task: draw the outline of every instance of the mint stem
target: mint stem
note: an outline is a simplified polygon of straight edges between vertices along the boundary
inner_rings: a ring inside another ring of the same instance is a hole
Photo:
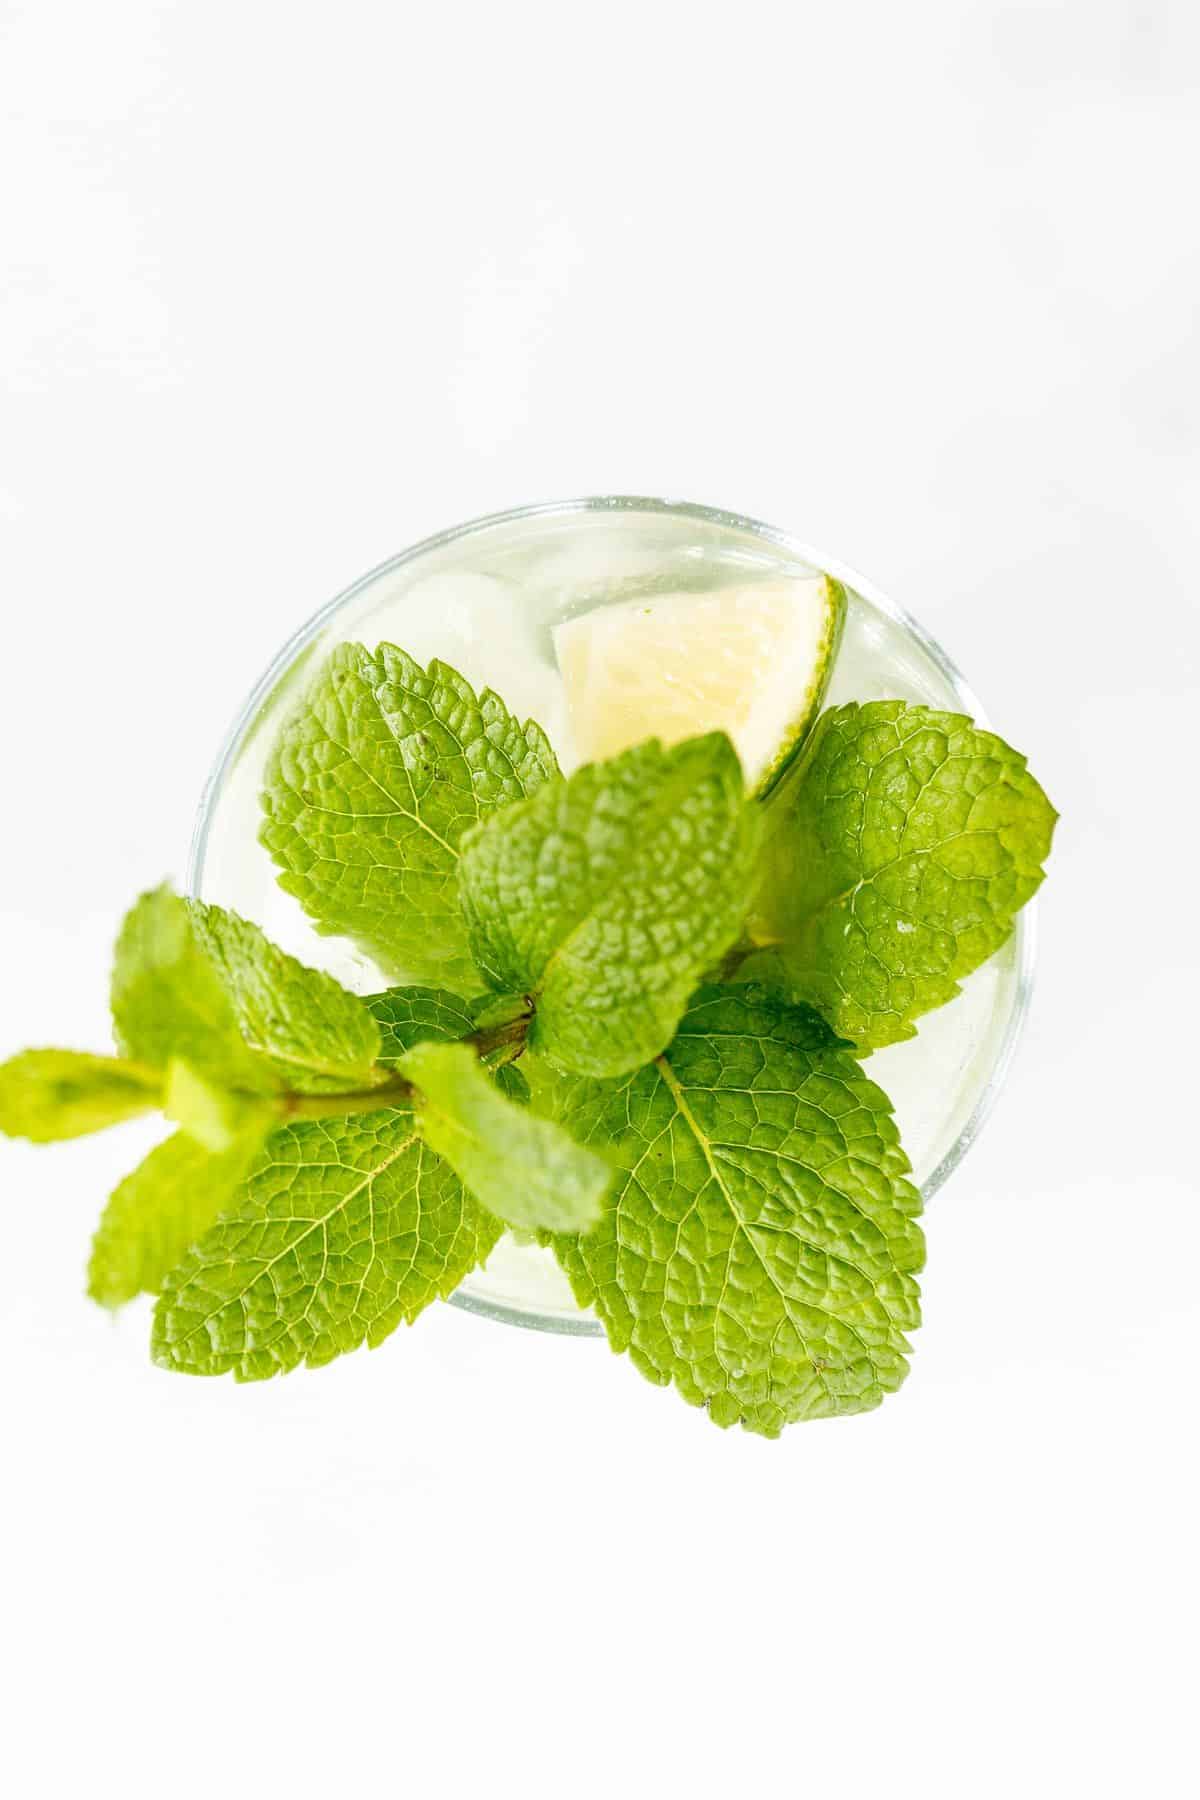
[[[723,985],[729,982],[747,959],[763,946],[744,934],[704,976],[704,985]]]
[[[398,1075],[369,1089],[323,1095],[286,1094],[279,1102],[281,1114],[285,1122],[343,1116],[382,1110],[392,1106],[410,1105],[420,1097],[419,1089],[407,1078]],[[513,1061],[522,1053],[532,1014],[527,1012],[518,1018],[473,1034],[463,1041],[491,1070]]]
[[[279,1102],[279,1111],[284,1122],[342,1116],[384,1110],[392,1106],[410,1105],[417,1091],[411,1082],[397,1076],[368,1090],[314,1096],[294,1094],[284,1095]]]

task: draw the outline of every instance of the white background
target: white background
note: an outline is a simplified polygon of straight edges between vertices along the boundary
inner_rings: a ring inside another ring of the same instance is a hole
[[[1072,3],[450,5],[0,0],[0,601],[2,622],[0,1052],[38,1041],[104,1046],[107,948],[130,896],[183,864],[194,802],[214,749],[251,680],[291,628],[360,571],[432,529],[515,502],[592,491],[667,492],[768,518],[868,572],[944,640],[1064,814],[1042,912],[1043,959],[1032,1024],[997,1118],[930,1215],[925,1324],[908,1387],[880,1413],[760,1441],[714,1428],[594,1343],[543,1339],[441,1309],[376,1352],[258,1388],[173,1379],[149,1366],[142,1309],[111,1324],[80,1297],[87,1243],[103,1195],[152,1135],[136,1127],[50,1152],[2,1144],[0,1630],[11,1652],[0,1782],[13,1795],[469,1794],[1192,1795],[1195,1608],[1197,820],[1195,763],[1200,552],[1196,228],[1200,30],[1191,0],[1076,0]]]

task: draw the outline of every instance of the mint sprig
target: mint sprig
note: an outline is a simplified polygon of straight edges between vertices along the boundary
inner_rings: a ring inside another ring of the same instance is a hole
[[[544,734],[439,662],[423,669],[397,648],[337,650],[282,733],[266,779],[263,839],[320,930],[348,933],[383,966],[439,985],[397,985],[363,999],[274,946],[251,921],[156,888],[133,906],[118,939],[111,987],[116,1056],[33,1049],[0,1066],[0,1130],[39,1141],[76,1136],[158,1108],[178,1126],[111,1195],[92,1248],[88,1292],[107,1307],[154,1293],[153,1359],[172,1370],[256,1380],[379,1342],[483,1263],[506,1227],[547,1243],[617,1349],[715,1420],[772,1436],[789,1422],[873,1408],[903,1380],[919,1311],[920,1205],[887,1100],[855,1059],[906,1035],[1003,941],[1041,878],[1055,814],[1020,756],[966,719],[892,701],[840,707],[820,719],[799,762],[762,802],[747,800],[733,747],[718,733],[664,749],[655,740],[561,779]]]
[[[175,1369],[256,1378],[373,1342],[452,1287],[484,1258],[508,1222],[527,1230],[587,1228],[612,1180],[609,1167],[555,1124],[528,1112],[526,1083],[507,1061],[522,1050],[529,1017],[525,1007],[476,1007],[443,989],[396,989],[362,1000],[272,945],[256,926],[219,907],[189,903],[163,887],[137,901],[119,935],[113,983],[114,1030],[149,1063],[63,1051],[27,1051],[0,1068],[0,1120],[7,1131],[44,1141],[91,1131],[156,1108],[180,1125],[113,1193],[96,1236],[88,1289],[103,1305],[120,1306],[140,1292],[162,1292],[153,1339],[155,1359]],[[304,1297],[302,1316],[292,1311],[284,1279]],[[346,1276],[362,1263],[358,1286]]]

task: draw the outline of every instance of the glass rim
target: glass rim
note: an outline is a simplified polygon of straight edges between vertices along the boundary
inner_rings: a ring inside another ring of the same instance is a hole
[[[188,895],[199,897],[214,814],[224,783],[260,713],[290,666],[342,610],[379,579],[428,554],[487,530],[540,518],[590,513],[643,513],[676,516],[747,533],[781,549],[848,585],[913,637],[949,684],[961,709],[986,729],[989,724],[985,709],[954,661],[916,618],[848,564],[824,555],[791,533],[737,513],[692,502],[632,495],[608,495],[544,501],[481,516],[424,538],[373,567],[324,604],[286,640],[254,684],[227,733],[201,791],[188,856],[185,884]],[[1004,1032],[985,1084],[954,1142],[920,1187],[926,1205],[960,1165],[990,1117],[1010,1069],[1028,1016],[1036,964],[1036,899],[1018,913],[1014,934],[1016,957],[1015,990]],[[451,1305],[496,1321],[561,1335],[601,1337],[604,1329],[594,1316],[528,1312],[460,1290],[449,1295]]]

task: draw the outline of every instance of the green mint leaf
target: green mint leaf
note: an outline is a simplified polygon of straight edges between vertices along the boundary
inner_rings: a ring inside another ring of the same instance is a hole
[[[414,985],[394,988],[366,998],[364,1002],[378,1025],[381,1043],[378,1061],[382,1068],[397,1071],[406,1052],[422,1041],[455,1041],[469,1036],[475,1028],[472,1010],[466,1001],[445,990]]]
[[[531,1094],[529,1085],[523,1072],[515,1063],[505,1063],[490,1071],[492,1078],[500,1090],[509,1100],[518,1105],[527,1106],[531,1105]],[[609,1186],[611,1186],[611,1170]]]
[[[533,995],[537,1006],[528,1041],[566,1069],[599,1076],[619,1074],[644,1064],[667,1045],[694,986],[742,929],[752,889],[759,813],[744,801],[740,763],[728,739],[719,733],[691,739],[667,751],[654,739],[606,762],[591,764],[466,834],[459,875],[476,958],[488,981],[499,990]]]
[[[230,1202],[263,1144],[261,1131],[251,1128],[233,1140],[221,1154],[211,1154],[189,1134],[181,1130],[151,1151],[141,1164],[113,1191],[94,1239],[88,1273],[88,1292],[99,1304],[116,1309],[141,1293],[157,1293],[167,1275]]]
[[[305,1365],[318,1367],[366,1342],[374,1348],[403,1321],[411,1322],[433,1300],[447,1295],[488,1255],[502,1228],[475,1204],[454,1174],[422,1141],[411,1109],[390,1110],[295,1124],[273,1134],[244,1187],[240,1201],[196,1242],[165,1281],[155,1311],[151,1354],[161,1367],[208,1376],[230,1372],[239,1380],[260,1380]]]
[[[842,1036],[866,1051],[915,1035],[914,1019],[956,996],[961,982],[1009,937],[1015,915],[1038,888],[1057,815],[1020,755],[963,716],[889,700],[834,708],[819,721],[797,777],[771,800],[762,885],[751,924],[752,936],[773,947],[745,963],[742,973],[816,1006]]]
[[[229,996],[193,930],[188,904],[165,885],[142,895],[127,914],[116,944],[111,989],[111,1001],[115,1036],[121,1053],[158,1070],[174,1058],[182,1058],[207,1079],[252,1092],[269,1092],[279,1086],[268,1067],[258,1060],[243,1041]]]
[[[380,1067],[398,1072],[408,1050],[423,1042],[456,1042],[478,1030],[481,1022],[477,1006],[443,990],[412,986],[396,988],[368,998],[365,1002],[380,1026],[382,1042]],[[529,1105],[529,1087],[521,1071],[513,1063],[503,1063],[489,1071],[497,1087],[511,1102]],[[523,1015],[506,1010],[501,1023]]]
[[[380,1046],[380,1033],[366,1005],[327,974],[311,969],[273,945],[255,924],[217,906],[193,902],[190,909],[196,936],[231,1003],[242,1037],[282,1084],[296,1093],[321,1094],[370,1087],[379,1077],[374,1067]]]
[[[707,1406],[713,1421],[773,1436],[790,1421],[868,1410],[899,1385],[907,1370],[907,1332],[920,1322],[915,1274],[923,1262],[919,1193],[911,1183],[887,1099],[816,1015],[737,986],[700,990],[669,1049],[654,1065],[619,1081],[561,1080],[535,1089],[586,1143],[601,1147],[623,1170],[614,1198],[592,1234],[551,1240],[580,1304],[596,1308],[612,1344],[658,1384],[673,1382],[688,1402]]]
[[[380,1027],[382,1042],[379,1066],[391,1071],[399,1071],[407,1051],[422,1042],[455,1042],[472,1035],[481,1025],[476,1006],[446,991],[416,986],[394,988],[365,1000]],[[528,1104],[529,1090],[522,1073],[511,1063],[502,1063],[491,1070],[492,1077],[503,1093],[520,1103]],[[503,1023],[523,1014],[506,1014]]]
[[[443,990],[414,986],[396,988],[365,999],[380,1028],[382,1042],[379,1065],[388,1071],[399,1071],[407,1050],[425,1041],[455,1042],[465,1038],[476,1038],[481,1030],[480,1007]],[[489,1069],[502,1092],[525,1103],[528,1099],[528,1084],[510,1060],[517,1046],[507,1033],[500,1034],[507,1040],[490,1052],[480,1052],[480,1062]],[[485,1003],[483,1009],[491,1026],[522,1025],[528,1016],[528,1006],[523,1000],[518,1009],[503,1005],[502,1013],[492,1020],[490,1007]]]
[[[189,1064],[177,1058],[168,1063],[162,1105],[165,1117],[178,1125],[210,1154],[220,1154],[231,1148],[237,1140],[248,1133],[263,1136],[280,1117],[278,1101],[233,1091],[212,1084]]]
[[[0,1132],[42,1143],[67,1139],[96,1131],[161,1106],[162,1084],[156,1073],[124,1060],[59,1049],[35,1049],[22,1052],[0,1065]]]
[[[613,1170],[602,1158],[580,1146],[559,1123],[535,1116],[495,1086],[470,1048],[463,1044],[421,1043],[404,1057],[402,1070],[421,1092],[416,1112],[422,1137],[450,1164],[483,1207],[510,1226],[523,1230],[586,1231],[594,1224],[613,1181]]]
[[[553,751],[538,725],[518,722],[491,690],[478,694],[457,672],[436,660],[425,670],[401,650],[384,643],[373,654],[357,644],[337,648],[281,734],[266,773],[261,839],[281,870],[280,885],[297,897],[321,930],[351,936],[387,971],[413,979],[472,984],[474,977],[456,886],[459,839],[468,826],[538,789],[558,773]]]

